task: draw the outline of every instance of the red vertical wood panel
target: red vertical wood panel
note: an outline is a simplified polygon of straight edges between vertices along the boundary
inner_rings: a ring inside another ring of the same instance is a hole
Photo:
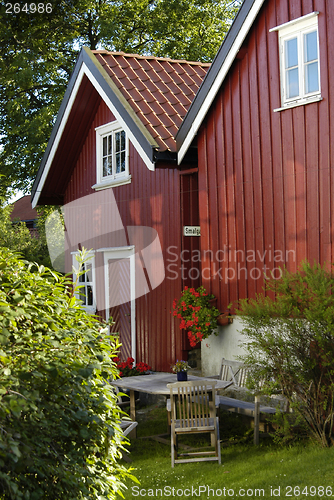
[[[253,182],[254,188],[254,207],[255,229],[254,263],[253,268],[261,268],[262,264],[259,255],[262,255],[264,247],[264,230],[263,207],[263,195],[261,153],[260,118],[259,114],[260,110],[260,101],[258,79],[258,66],[257,43],[256,32],[251,34],[248,45],[249,49],[249,77],[251,101],[251,119],[250,124],[252,131]],[[255,280],[257,294],[262,292],[262,282]]]
[[[332,68],[334,67],[334,53],[333,49],[334,43],[334,31],[332,28],[334,24],[334,2],[326,2],[326,14],[325,18],[326,30],[326,39],[323,43],[327,43],[327,61],[322,57],[322,53],[320,53],[321,74],[321,79],[328,78],[327,85],[327,102],[330,126],[329,135],[330,146],[329,159],[330,163],[329,166],[331,175],[330,176],[330,199],[334,200],[334,176],[331,172],[334,164],[334,149],[332,146],[334,143],[334,128],[332,125],[334,122],[334,80]],[[332,202],[331,204],[331,220],[330,224],[331,246],[331,257],[330,261],[333,262],[334,258],[334,247],[333,243],[334,225],[334,218],[332,212]],[[321,16],[318,22],[324,25],[324,20],[320,21]]]
[[[305,121],[304,106],[294,110],[294,123],[295,136],[300,138],[300,140],[295,141],[295,188],[296,210],[296,230],[297,234],[296,245],[296,253],[295,258],[296,262],[301,262],[307,258],[307,234],[306,217],[307,213],[306,178],[306,173],[305,164],[306,160],[305,153]],[[289,258],[293,258],[293,254],[291,253]]]
[[[282,137],[283,159],[284,193],[285,221],[284,220],[285,230],[285,240],[286,244],[285,251],[285,256],[289,255],[287,267],[291,272],[295,272],[295,259],[291,258],[296,254],[296,209],[295,186],[295,175],[294,152],[293,129],[293,110],[286,110],[282,115]]]
[[[319,173],[318,154],[319,150],[318,121],[318,104],[310,104],[305,107],[306,150],[306,160],[307,182],[307,223],[308,259],[310,263],[319,262],[320,253],[319,236]]]
[[[250,279],[250,274],[254,266],[251,256],[251,252],[256,248],[255,235],[254,200],[253,191],[252,156],[252,151],[250,121],[250,103],[251,97],[249,87],[249,77],[248,73],[249,69],[248,58],[247,54],[241,62],[240,66],[241,104],[241,116],[243,156],[243,161],[244,191],[245,207],[244,211],[245,225],[245,244],[246,248],[245,263],[245,267],[247,271],[247,295],[241,295],[241,299],[249,296],[254,297],[256,293],[256,284],[255,280]]]
[[[330,263],[331,259],[331,193],[330,189],[331,183],[330,154],[330,133],[329,110],[328,102],[329,92],[328,84],[329,76],[327,34],[326,20],[327,16],[325,0],[316,0],[315,7],[320,13],[318,22],[319,24],[319,40],[321,60],[320,67],[320,71],[321,91],[323,100],[319,105],[319,158],[320,178],[319,177],[320,196],[320,261]]]
[[[238,298],[237,271],[237,265],[235,261],[235,257],[237,249],[236,224],[235,172],[234,167],[234,152],[233,129],[233,122],[231,96],[231,80],[229,79],[227,83],[226,90],[224,94],[224,123],[226,168],[227,190],[227,208],[228,240],[228,260],[227,258],[228,266],[224,278],[225,283],[228,285],[229,291],[229,299],[233,304]]]
[[[242,140],[241,113],[240,102],[240,63],[238,62],[235,69],[231,83],[233,91],[232,96],[233,135],[234,139],[233,142],[235,178],[235,195],[236,199],[235,210],[236,236],[236,250],[234,258],[236,269],[236,281],[238,293],[238,297],[247,295],[247,291],[248,271],[245,265],[246,257],[245,230],[245,217],[244,194],[244,186]]]
[[[268,24],[264,11],[259,19],[257,33],[258,57],[258,66],[259,76],[258,81],[259,85],[260,107],[260,113],[261,155],[263,186],[263,205],[264,209],[263,218],[264,237],[263,246],[260,250],[259,261],[259,267],[257,271],[257,276],[260,276],[259,283],[263,287],[263,278],[267,271],[273,269],[274,265],[272,254],[275,245],[274,236],[274,230],[273,189],[273,180],[272,149],[271,138],[273,133],[271,125],[271,115],[272,115],[269,91],[268,62],[269,57],[268,50]]]
[[[209,190],[207,174],[208,167],[207,150],[207,133],[204,127],[200,132],[198,140],[199,146],[199,155],[200,157],[198,161],[200,167],[198,173],[199,199],[199,216],[201,231],[201,237],[202,271],[202,284],[209,292],[211,289],[211,276],[208,272],[203,270],[210,269],[211,264],[209,255],[204,253],[203,250],[210,248],[209,212],[209,202],[208,200]],[[210,173],[212,167],[210,165]]]
[[[216,257],[219,249],[218,226],[218,219],[217,188],[218,184],[217,177],[217,155],[216,146],[217,148],[216,135],[217,131],[216,124],[216,105],[212,118],[208,121],[207,130],[207,152],[208,170],[210,167],[210,174],[208,178],[208,184],[209,194],[208,198],[209,204],[209,225],[210,229],[209,240],[209,248],[204,249],[202,245],[202,250],[209,250],[208,255],[209,259],[206,260],[210,266],[210,273],[212,277],[211,286],[207,291],[214,294],[217,297],[219,293],[219,284],[220,278],[216,268]]]
[[[278,36],[276,32],[268,33],[268,50],[269,56],[268,60],[269,84],[269,94],[270,98],[269,103],[271,115],[271,135],[273,175],[273,201],[274,235],[273,260],[274,268],[278,267],[282,267],[281,255],[285,254],[285,227],[284,222],[285,218],[284,203],[283,163],[282,156],[282,135],[281,114],[273,110],[280,107],[280,76],[279,63]],[[283,8],[278,15],[275,2],[270,2],[268,6],[267,17],[267,28],[269,29],[279,24],[284,15]]]
[[[217,158],[217,181],[218,191],[217,202],[219,207],[217,224],[218,224],[217,232],[219,244],[219,252],[216,257],[216,267],[215,271],[219,273],[220,284],[217,307],[222,311],[225,311],[230,302],[229,289],[228,285],[224,279],[226,275],[228,267],[228,219],[227,196],[227,178],[226,169],[225,140],[224,131],[225,129],[222,94],[220,93],[216,102],[215,114],[216,124]],[[215,230],[213,226],[212,230]]]

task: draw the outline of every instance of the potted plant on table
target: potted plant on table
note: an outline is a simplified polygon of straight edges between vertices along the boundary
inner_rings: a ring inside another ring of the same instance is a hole
[[[215,297],[211,295],[206,292],[205,288],[201,286],[195,290],[194,288],[185,287],[179,299],[174,299],[173,304],[173,316],[181,319],[180,329],[186,329],[191,347],[195,347],[197,343],[208,337],[213,333],[217,334],[217,318],[219,315],[219,310],[211,304]]]
[[[180,381],[186,381],[187,379],[187,372],[190,368],[190,367],[187,362],[188,361],[181,360],[177,360],[175,364],[172,367],[172,371],[177,374],[177,380]]]

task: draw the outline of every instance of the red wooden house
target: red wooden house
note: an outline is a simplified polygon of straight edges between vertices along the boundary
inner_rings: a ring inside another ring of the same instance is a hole
[[[95,249],[96,282],[106,283],[113,271],[109,270],[111,252],[119,248],[132,247],[131,235],[123,233],[123,228],[144,226],[157,230],[164,259],[164,278],[155,267],[143,266],[149,292],[135,298],[135,310],[123,311],[121,307],[110,311],[122,329],[130,316],[137,359],[150,363],[155,370],[168,370],[171,362],[184,354],[184,345],[170,312],[172,302],[186,283],[202,284],[218,298],[218,308],[223,311],[240,298],[253,296],[262,290],[265,273],[278,278],[283,265],[293,272],[302,260],[332,263],[334,250],[332,204],[334,185],[332,172],[333,156],[332,141],[334,69],[330,27],[334,20],[333,0],[245,0],[211,66],[103,52],[82,50],[33,190],[33,203],[70,204],[97,191],[102,181],[96,174],[98,162],[108,166],[108,154],[96,153],[97,144],[115,131],[104,130],[104,125],[118,121],[129,136],[129,167],[124,167],[128,182],[102,190],[105,204],[111,191],[117,204],[116,217],[106,234],[115,234],[86,247]],[[236,322],[223,330],[223,343],[211,343],[210,355],[230,357],[226,344],[233,342],[232,357],[237,345]],[[184,226],[200,226],[200,236],[183,236]],[[160,285],[150,287],[150,275],[159,275]],[[84,240],[74,236],[71,248],[90,239],[86,233]],[[72,226],[82,226],[86,216],[72,219]],[[130,271],[116,269],[117,282]],[[84,284],[93,306],[90,283]],[[111,293],[106,289],[94,292],[105,296]],[[230,341],[225,332],[234,328]],[[139,242],[137,247],[143,250],[146,246]]]
[[[196,166],[196,155],[190,152],[183,163],[188,170],[185,176],[180,175],[177,164],[175,135],[207,71],[209,64],[148,57],[83,48],[72,75],[32,191],[32,205],[54,204],[63,206],[65,219],[65,270],[69,273],[79,247],[91,250],[80,296],[87,311],[115,320],[114,330],[120,332],[123,359],[129,356],[150,364],[154,370],[169,370],[172,363],[185,353],[182,338],[170,312],[174,298],[178,297],[184,282],[180,271],[182,245],[198,244],[198,238],[193,241],[182,236],[182,225],[198,225],[198,212],[191,210],[192,197],[197,198],[192,171]]]
[[[235,305],[240,298],[253,297],[263,290],[264,276],[280,277],[283,266],[294,272],[304,258],[311,262],[332,263],[334,254],[333,221],[333,121],[334,55],[331,49],[333,36],[330,28],[334,20],[334,3],[330,0],[245,0],[202,84],[176,136],[179,164],[190,147],[198,147],[199,217],[201,229],[202,284],[217,297],[219,310],[225,310],[230,304]],[[204,373],[209,375],[217,371],[221,357],[231,358],[241,353],[240,340],[241,323],[236,320],[217,336],[202,344],[202,365]]]
[[[334,2],[330,0],[245,0],[182,124],[176,137],[180,163],[188,149],[196,145],[198,152],[199,214],[201,230],[202,278],[204,286],[219,298],[219,305],[222,310],[240,298],[251,297],[262,291],[264,274],[280,277],[280,267],[284,266],[294,272],[302,260],[332,263],[334,255],[333,218],[334,182],[333,170],[334,162],[333,136],[334,100],[334,54],[331,49],[333,36],[331,30],[334,20]]]

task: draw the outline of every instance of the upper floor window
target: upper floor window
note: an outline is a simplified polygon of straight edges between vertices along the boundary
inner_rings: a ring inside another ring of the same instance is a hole
[[[132,177],[129,175],[128,152],[128,139],[125,131],[120,126],[118,122],[113,122],[101,127],[96,128],[96,144],[97,152],[96,156],[97,166],[97,181],[93,188],[98,189],[102,189],[106,187],[110,187],[130,182]]]
[[[319,53],[318,28],[318,12],[315,12],[294,20],[272,29],[269,31],[278,31],[279,38],[280,60],[281,86],[281,101],[282,109],[310,102],[321,99],[320,88]]]

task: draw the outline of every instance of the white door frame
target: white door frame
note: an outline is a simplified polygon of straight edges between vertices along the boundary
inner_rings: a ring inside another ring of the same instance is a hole
[[[136,362],[136,334],[135,311],[135,245],[130,246],[103,248],[97,250],[97,252],[103,252],[104,262],[104,284],[106,320],[109,320],[110,310],[109,283],[109,270],[108,261],[114,259],[124,259],[128,258],[130,263],[130,296],[131,342],[131,356]]]

